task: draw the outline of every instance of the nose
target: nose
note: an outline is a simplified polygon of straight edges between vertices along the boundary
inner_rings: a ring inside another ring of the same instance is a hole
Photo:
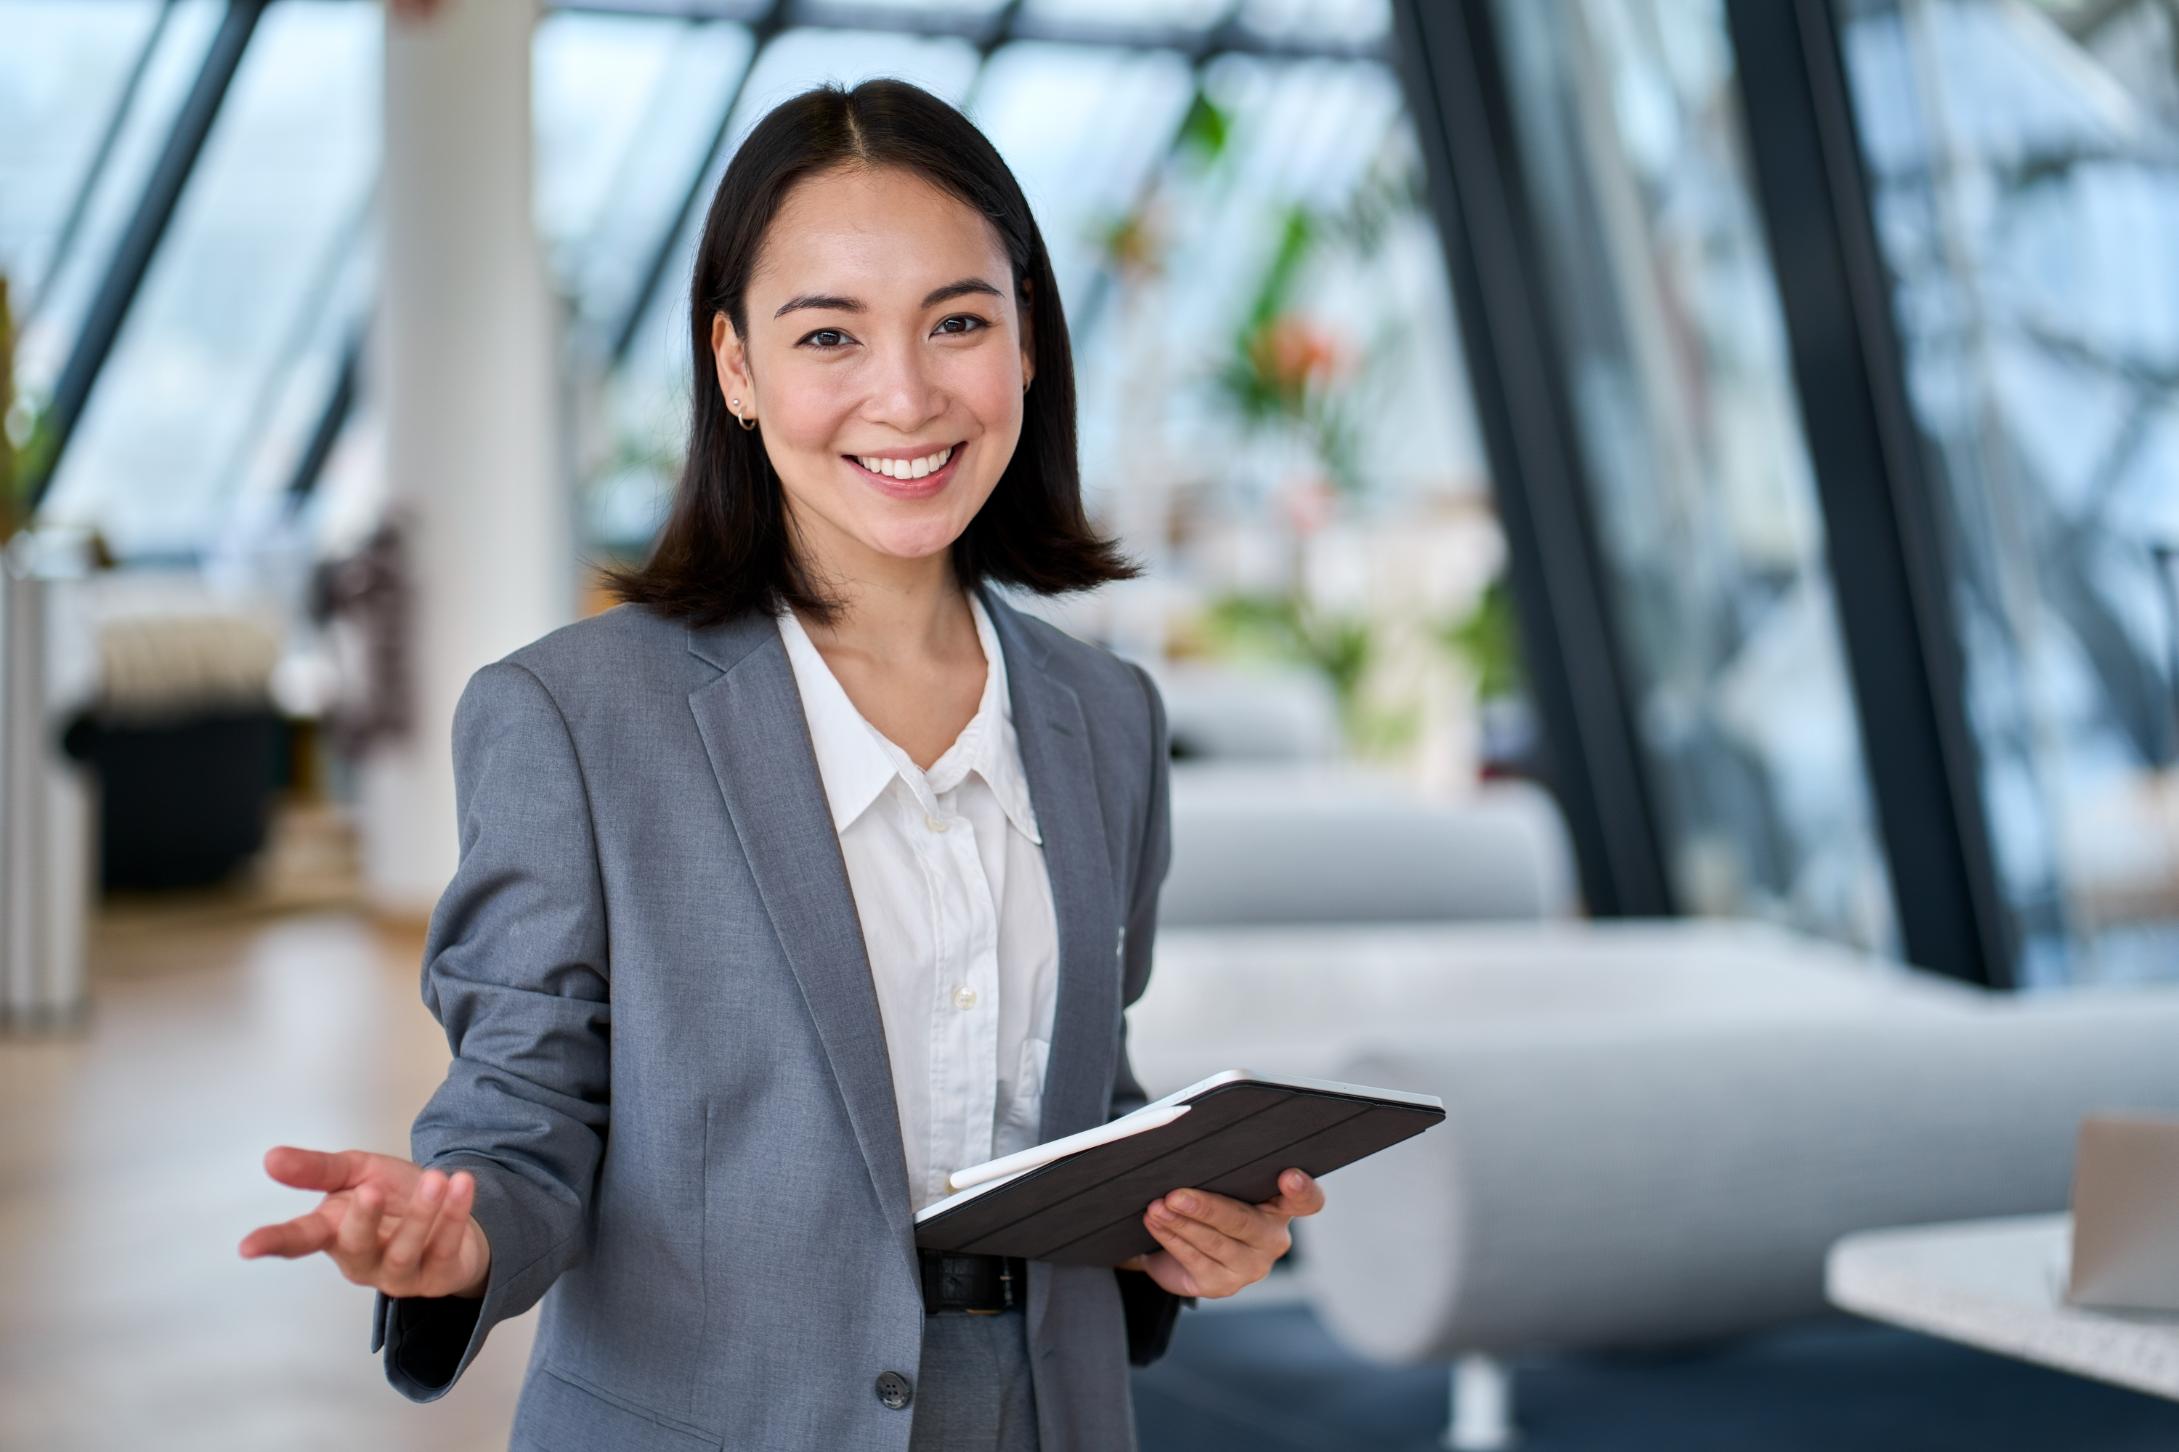
[[[913,339],[896,347],[880,349],[870,377],[870,394],[866,407],[867,418],[905,436],[914,436],[932,419],[944,412],[946,405],[944,390],[938,381],[936,363]]]

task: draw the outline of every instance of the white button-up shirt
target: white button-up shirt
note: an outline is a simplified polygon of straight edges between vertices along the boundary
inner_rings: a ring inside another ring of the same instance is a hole
[[[1057,937],[1050,887],[1012,719],[1002,649],[980,598],[967,593],[988,671],[975,715],[927,773],[860,714],[791,609],[778,615],[861,924],[886,1040],[913,1205],[917,1208],[943,1197],[949,1172],[1038,1143],[1038,1121],[1056,997]]]

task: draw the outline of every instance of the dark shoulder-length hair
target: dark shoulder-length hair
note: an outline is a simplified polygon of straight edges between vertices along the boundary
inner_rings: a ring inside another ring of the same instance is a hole
[[[913,172],[976,209],[995,227],[1009,259],[1016,300],[1030,328],[1035,371],[1015,452],[986,502],[950,548],[955,575],[965,588],[987,579],[1048,595],[1076,591],[1140,574],[1140,568],[1092,530],[1081,504],[1071,348],[1047,249],[1017,181],[987,138],[958,110],[925,90],[898,79],[871,79],[848,89],[829,84],[803,92],[764,115],[732,157],[707,212],[689,292],[692,389],[687,455],[666,519],[643,565],[601,570],[603,588],[618,599],[700,626],[787,604],[823,622],[838,608],[794,556],[781,485],[762,444],[762,427],[745,431],[724,406],[711,345],[713,317],[722,310],[747,340],[746,288],[766,230],[794,185],[833,168],[891,166]]]

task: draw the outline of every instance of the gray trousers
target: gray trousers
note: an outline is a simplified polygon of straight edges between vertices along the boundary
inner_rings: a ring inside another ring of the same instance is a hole
[[[911,1452],[1037,1452],[1039,1443],[1029,1361],[1025,1340],[1026,1313],[1017,1310],[995,1315],[933,1314],[927,1318],[919,1373],[914,1386]]]

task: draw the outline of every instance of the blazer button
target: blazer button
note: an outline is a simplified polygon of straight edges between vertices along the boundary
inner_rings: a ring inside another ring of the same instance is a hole
[[[907,1407],[912,1397],[912,1388],[908,1377],[894,1371],[885,1371],[879,1375],[876,1381],[876,1392],[881,1403],[889,1409],[900,1410]]]

